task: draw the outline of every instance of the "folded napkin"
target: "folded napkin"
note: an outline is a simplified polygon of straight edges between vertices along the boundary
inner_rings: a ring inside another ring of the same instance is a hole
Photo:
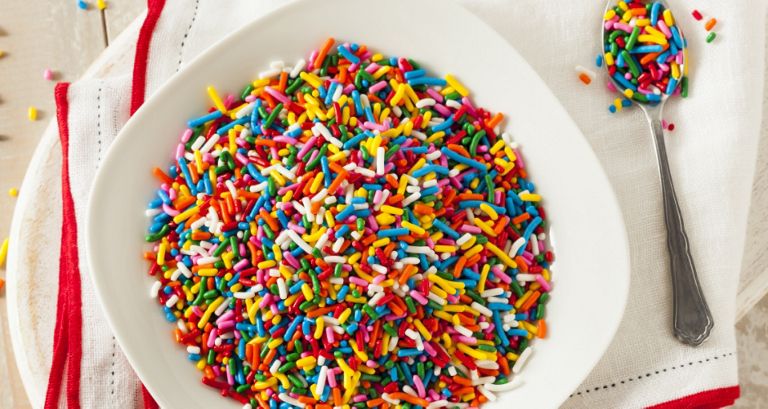
[[[650,133],[640,110],[635,108],[610,115],[607,108],[616,96],[606,89],[601,75],[588,87],[578,81],[574,65],[592,66],[599,49],[598,32],[603,6],[590,0],[559,2],[485,0],[460,2],[501,33],[544,78],[583,131],[606,170],[621,205],[631,245],[632,285],[625,316],[614,342],[590,375],[565,403],[565,408],[707,408],[726,406],[739,396],[734,325],[735,301],[759,131],[762,94],[766,1],[727,4],[712,0],[698,0],[695,5],[704,15],[718,17],[718,39],[706,45],[704,26],[689,16],[694,2],[669,1],[689,42],[691,67],[690,98],[671,100],[666,107],[666,119],[677,126],[666,138],[670,163],[700,280],[716,323],[710,339],[698,348],[681,345],[671,331],[671,285],[659,184]],[[108,79],[84,80],[57,88],[58,122],[65,158],[61,270],[50,270],[50,281],[63,280],[59,289],[59,321],[47,407],[54,408],[79,400],[83,407],[153,407],[151,397],[140,394],[140,384],[110,334],[95,298],[83,246],[84,210],[95,172],[104,154],[129,115],[171,76],[217,40],[278,5],[279,1],[232,0],[225,7],[213,0],[150,0],[148,14],[125,35],[137,44],[134,66],[114,66]],[[75,306],[82,308],[81,323],[67,319]],[[461,21],[446,23],[445,30],[461,29]],[[43,303],[37,307],[53,310],[57,307]]]

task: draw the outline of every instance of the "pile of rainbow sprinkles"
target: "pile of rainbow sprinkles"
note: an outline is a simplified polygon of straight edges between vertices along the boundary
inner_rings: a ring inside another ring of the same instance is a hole
[[[477,408],[520,383],[515,377],[532,353],[531,339],[546,337],[545,308],[551,290],[545,214],[516,145],[500,128],[504,118],[472,104],[468,91],[454,76],[433,77],[411,59],[377,55],[362,45],[329,41],[292,67],[276,61],[238,95],[220,96],[212,86],[207,89],[214,106],[203,116],[189,121],[169,170],[153,169],[160,186],[146,213],[152,219],[146,241],[154,244],[144,256],[152,263],[149,272],[156,280],[151,290],[170,322],[176,323],[175,338],[203,374],[202,382],[250,408]]]
[[[665,8],[661,2],[645,2],[636,0],[630,2],[618,1],[614,7],[608,9],[604,17],[604,26],[603,39],[604,53],[603,58],[607,67],[609,74],[627,98],[640,102],[659,103],[664,95],[671,95],[679,90],[683,97],[687,97],[688,89],[686,44],[670,10]],[[621,108],[617,104],[611,111]]]

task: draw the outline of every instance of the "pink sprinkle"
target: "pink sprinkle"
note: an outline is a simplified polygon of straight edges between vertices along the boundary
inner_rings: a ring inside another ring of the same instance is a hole
[[[415,290],[411,290],[409,294],[410,294],[412,298],[418,302],[419,304],[424,305],[428,304],[428,300],[421,294]]]
[[[550,284],[545,280],[543,276],[539,275],[535,276],[536,281],[540,284],[542,289],[544,289],[544,291],[548,292],[552,289],[551,288]]]
[[[50,81],[54,79],[54,75],[53,71],[49,69],[45,69],[43,73],[43,78],[46,80]]]

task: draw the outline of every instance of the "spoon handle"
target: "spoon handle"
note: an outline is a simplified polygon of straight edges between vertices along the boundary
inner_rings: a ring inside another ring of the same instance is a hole
[[[690,253],[688,238],[685,231],[683,220],[675,192],[668,162],[662,125],[659,118],[650,119],[654,139],[661,181],[668,250],[670,259],[673,287],[673,321],[675,335],[681,342],[694,346],[698,346],[707,339],[714,324],[712,316],[701,289],[693,260]]]

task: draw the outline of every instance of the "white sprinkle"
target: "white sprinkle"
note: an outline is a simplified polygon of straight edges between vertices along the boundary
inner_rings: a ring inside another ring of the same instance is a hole
[[[371,264],[370,266],[372,270],[373,270],[380,274],[387,274],[388,271],[386,267],[383,266],[378,264]]]
[[[522,282],[531,282],[536,280],[535,277],[537,277],[533,274],[523,273],[518,273],[516,277],[517,281]]]
[[[146,209],[145,212],[145,216],[150,217],[150,218],[162,213],[162,209],[160,208],[155,208],[153,209]]]
[[[385,149],[381,146],[377,148],[376,155],[376,174],[379,175],[384,175],[385,171]]]
[[[292,397],[285,393],[280,393],[278,396],[280,399],[282,401],[289,404],[300,408],[303,408],[307,405]],[[276,361],[276,363],[280,364],[280,361]]]
[[[202,257],[198,259],[197,260],[197,264],[200,265],[212,264],[220,260],[220,258],[218,257]]]
[[[179,301],[179,297],[175,294],[174,294],[165,302],[166,307],[171,308]]]
[[[532,347],[528,346],[520,355],[512,368],[512,372],[516,374],[520,372],[526,363],[533,351]]]
[[[513,380],[505,384],[498,385],[496,384],[490,383],[483,385],[486,390],[493,392],[502,392],[511,390],[515,389],[521,385],[523,381],[519,381],[516,377]]]
[[[415,104],[417,108],[423,108],[428,106],[432,106],[436,104],[435,100],[431,98],[425,98],[420,100]]]
[[[233,293],[234,298],[239,299],[250,299],[255,298],[256,294],[254,291],[248,290],[250,291],[242,292],[237,292]]]
[[[499,366],[497,362],[490,360],[478,360],[474,363],[480,368],[485,369],[495,370],[499,368]],[[479,378],[479,380],[483,381],[483,378]],[[481,384],[483,383],[487,383],[487,381],[485,382],[480,382]],[[492,383],[493,379],[491,376],[491,381]]]
[[[473,337],[473,335],[472,331],[461,325],[454,325],[454,329],[458,332],[467,337]]]
[[[270,68],[277,70],[281,70],[285,67],[285,63],[284,62],[280,60],[275,60],[277,61],[272,61],[270,64]]]
[[[386,295],[382,292],[377,292],[374,296],[369,299],[368,304],[368,305],[372,307],[376,305],[381,298],[382,298]]]
[[[421,197],[421,193],[419,192],[415,192],[404,199],[402,203],[403,207],[409,206],[409,205],[417,200]]]
[[[455,100],[447,100],[445,104],[448,107],[452,108],[457,109],[461,108],[462,104],[459,102]]]
[[[157,298],[157,297],[162,286],[162,283],[159,281],[155,281],[152,285],[150,289],[150,297],[153,298]]]
[[[229,307],[230,302],[232,298],[227,298],[214,312],[215,315],[218,316],[222,315]]]
[[[487,316],[488,317],[492,317],[492,311],[485,306],[482,305],[476,302],[471,303],[471,307],[479,312],[483,315]]]
[[[423,141],[427,139],[427,135],[426,134],[416,130],[412,130],[411,132],[411,136]]]
[[[290,79],[291,78],[296,78],[300,73],[306,66],[306,60],[302,58],[303,59],[300,59],[292,69],[289,74]]]
[[[339,148],[343,148],[343,143],[338,139],[334,137],[324,124],[318,122],[311,128],[315,133],[320,135],[329,142]]]
[[[496,395],[491,392],[481,385],[477,388],[480,393],[488,399],[488,401],[494,402],[497,398]]]
[[[520,248],[522,248],[526,243],[526,241],[524,237],[519,237],[512,245],[508,254],[509,254],[510,257],[515,257],[517,254]]]
[[[537,236],[534,234],[530,236],[531,243],[531,247],[533,255],[536,256],[540,254],[538,240]]]
[[[200,148],[200,152],[203,154],[208,153],[220,139],[220,135],[215,133],[203,144],[204,145]]]
[[[460,237],[460,238],[456,240],[456,244],[460,246],[462,246],[467,242],[473,237],[470,233],[465,233],[465,234]]]
[[[286,230],[286,233],[290,239],[302,249],[305,253],[310,254],[312,253],[313,249],[313,248],[308,245],[297,233],[292,230]]]
[[[375,177],[376,173],[373,171],[369,169],[361,167],[356,167],[352,170],[366,177],[371,178]]]
[[[401,400],[389,398],[391,397],[389,395],[388,393],[383,393],[381,396],[383,400],[393,405],[399,405],[400,401]]]
[[[326,381],[328,368],[325,366],[321,366],[319,373],[317,382],[316,387],[316,392],[317,396],[322,396],[324,389]]]
[[[258,78],[261,79],[269,78],[274,77],[278,75],[283,71],[281,70],[272,69],[270,70],[263,71],[258,74]]]
[[[187,348],[187,352],[191,354],[199,354],[201,350],[200,347],[196,346],[188,346]]]
[[[430,291],[427,295],[427,298],[439,304],[440,305],[446,305],[447,301],[441,297],[434,293]]]
[[[286,283],[282,276],[277,279],[278,291],[280,299],[284,300],[288,297],[288,293]]]

